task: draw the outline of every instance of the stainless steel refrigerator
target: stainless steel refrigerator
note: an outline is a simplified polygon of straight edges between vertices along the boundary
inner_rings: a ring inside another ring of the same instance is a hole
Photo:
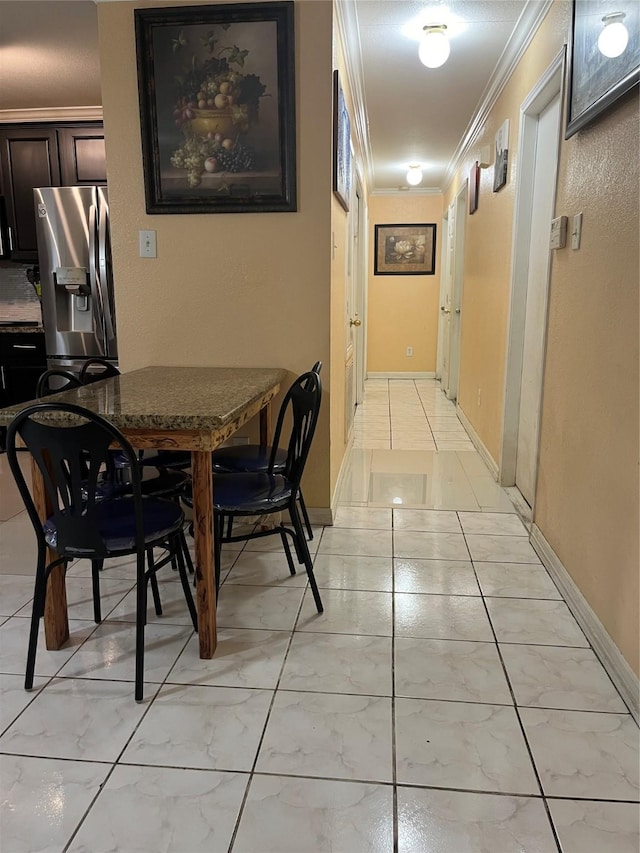
[[[99,357],[117,363],[116,327],[109,229],[109,212],[107,188],[100,186],[41,188],[34,189],[34,196],[40,277],[42,290],[42,310],[48,368],[61,368],[77,374],[86,358]]]

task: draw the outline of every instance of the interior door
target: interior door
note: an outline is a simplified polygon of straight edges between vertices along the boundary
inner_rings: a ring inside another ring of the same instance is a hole
[[[358,272],[358,232],[360,197],[359,192],[352,180],[353,193],[350,202],[350,209],[345,221],[347,254],[346,261],[345,304],[345,330],[346,336],[345,359],[345,443],[348,439],[353,425],[356,405],[356,378],[358,349],[357,342],[357,337],[361,332],[362,321],[358,314],[357,286]]]
[[[445,285],[441,293],[440,314],[440,321],[439,325],[442,338],[441,386],[446,395],[449,396],[450,375],[450,350],[452,299],[454,264],[455,205],[451,204],[448,210],[446,223],[445,246],[445,265],[443,271]]]
[[[545,332],[550,258],[549,230],[554,208],[560,125],[560,98],[557,94],[538,116],[535,146],[531,232],[530,237],[524,339],[516,465],[516,485],[528,504],[533,506],[538,455],[538,441],[543,372],[543,345]]]
[[[453,233],[450,238],[453,244],[452,252],[451,293],[450,315],[446,315],[449,324],[449,342],[448,379],[446,395],[451,400],[457,400],[459,373],[461,326],[461,315],[464,272],[465,231],[467,203],[467,190],[466,184],[456,197],[454,204],[455,210],[453,225]]]

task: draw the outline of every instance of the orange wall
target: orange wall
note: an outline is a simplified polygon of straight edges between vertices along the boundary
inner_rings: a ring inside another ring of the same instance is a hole
[[[635,92],[570,140],[562,140],[555,215],[584,214],[581,250],[564,250],[553,253],[550,284],[547,347],[544,375],[539,468],[533,520],[636,674],[639,670],[639,458],[638,239],[638,98]],[[508,182],[497,194],[492,192],[492,169],[482,170],[478,211],[467,218],[459,394],[458,403],[497,465],[500,458],[510,289],[514,199],[519,175],[518,138],[520,106],[559,52],[568,36],[570,3],[555,2],[487,118],[447,192],[446,203],[453,199],[483,145],[493,146],[494,134],[505,118],[510,118]],[[483,389],[479,407],[477,388]]]
[[[367,373],[424,372],[435,373],[437,346],[443,201],[442,195],[423,195],[404,192],[396,195],[370,195],[369,200],[369,261],[367,325]],[[435,275],[374,275],[375,224],[435,223],[437,240]],[[414,357],[406,357],[407,346],[413,347]]]

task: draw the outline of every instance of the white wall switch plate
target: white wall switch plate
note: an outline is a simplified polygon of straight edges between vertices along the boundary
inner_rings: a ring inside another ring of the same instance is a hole
[[[156,258],[156,230],[140,230],[139,235],[140,257],[145,258]]]
[[[568,221],[567,216],[561,216],[551,220],[550,243],[550,248],[555,249],[564,248],[566,244],[567,225]]]
[[[580,248],[581,240],[582,223],[583,215],[581,212],[573,216],[571,235],[571,246],[572,250],[577,250]]]

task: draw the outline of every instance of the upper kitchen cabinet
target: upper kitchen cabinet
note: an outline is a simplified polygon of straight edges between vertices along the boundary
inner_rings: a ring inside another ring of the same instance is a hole
[[[33,188],[45,186],[68,186],[106,184],[106,167],[103,128],[101,124],[77,126],[25,125],[19,127],[5,127],[0,129],[0,168],[10,234],[11,260],[30,262],[37,261],[37,248]]]
[[[105,145],[103,127],[98,127],[72,127],[62,128],[57,131],[61,173],[61,186],[68,186],[107,184]]]

